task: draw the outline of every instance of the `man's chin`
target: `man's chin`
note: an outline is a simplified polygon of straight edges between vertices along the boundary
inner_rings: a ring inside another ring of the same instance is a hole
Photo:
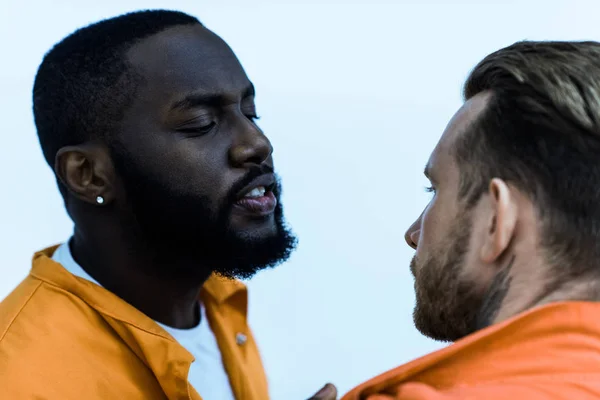
[[[429,338],[437,341],[446,342],[452,341],[449,339],[440,325],[433,322],[431,317],[432,315],[424,310],[417,304],[413,312],[413,320],[416,328],[420,333]]]
[[[256,240],[267,239],[278,234],[278,226],[274,214],[270,214],[261,216],[253,215],[255,216],[233,213],[231,215],[228,226],[229,231],[239,238],[245,239]]]
[[[229,254],[222,258],[219,263],[215,264],[215,272],[226,277],[242,279],[249,279],[258,272],[265,269],[272,268],[288,260],[295,246],[295,240],[292,236],[280,235],[276,235],[260,240],[254,236],[253,239],[239,240],[229,248]]]
[[[283,221],[277,218],[271,218],[263,223],[252,226],[245,225],[241,227],[230,224],[221,242],[213,244],[221,249],[220,254],[213,253],[214,271],[224,276],[245,279],[249,278],[261,270],[274,267],[286,261],[291,255],[296,245],[296,239],[292,232],[288,230]]]

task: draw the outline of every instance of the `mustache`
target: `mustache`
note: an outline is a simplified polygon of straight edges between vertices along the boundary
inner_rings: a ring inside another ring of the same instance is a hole
[[[234,204],[237,200],[237,194],[248,185],[255,179],[263,175],[268,174],[274,174],[274,168],[266,165],[261,166],[257,166],[251,167],[247,174],[236,182],[232,186],[228,193],[227,198],[227,204]],[[276,184],[273,190],[274,194],[278,197],[280,190],[280,186],[278,177],[276,177]]]
[[[416,272],[418,260],[417,262],[416,254],[411,260],[410,265],[410,270],[414,278],[415,276],[416,278]]]

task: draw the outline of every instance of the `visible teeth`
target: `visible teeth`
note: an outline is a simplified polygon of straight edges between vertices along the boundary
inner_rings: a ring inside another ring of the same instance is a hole
[[[261,186],[255,188],[247,194],[246,193],[245,197],[254,198],[261,197],[265,195],[266,191],[265,187]]]

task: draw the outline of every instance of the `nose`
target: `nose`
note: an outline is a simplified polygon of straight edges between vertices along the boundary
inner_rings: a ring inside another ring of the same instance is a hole
[[[416,250],[418,246],[418,242],[420,234],[421,224],[421,215],[408,229],[405,234],[405,240],[408,245],[412,248]]]
[[[238,125],[236,129],[234,142],[230,149],[229,155],[231,163],[234,167],[240,168],[255,165],[259,165],[265,162],[271,155],[273,151],[273,147],[268,139],[260,129],[251,121],[242,115],[243,120]]]

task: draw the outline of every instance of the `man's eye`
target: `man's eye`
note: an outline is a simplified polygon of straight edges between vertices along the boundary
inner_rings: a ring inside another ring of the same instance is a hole
[[[255,122],[261,118],[255,114],[246,114],[246,117],[252,121]]]
[[[435,188],[432,186],[427,186],[429,187],[425,187],[425,191],[429,193],[435,193]]]
[[[206,125],[186,126],[177,129],[177,131],[185,134],[196,135],[203,135],[208,133],[214,128],[216,124],[214,122],[210,122],[212,123]]]

